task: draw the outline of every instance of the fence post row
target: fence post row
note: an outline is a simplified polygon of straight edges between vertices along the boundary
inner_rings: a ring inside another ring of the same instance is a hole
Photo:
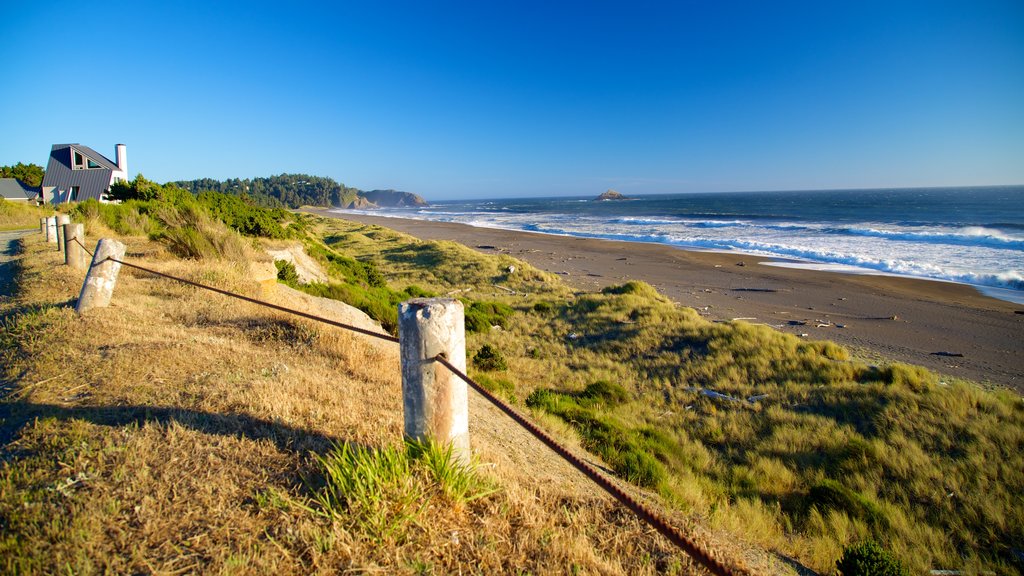
[[[127,247],[117,240],[109,239],[101,239],[98,244],[76,305],[76,313],[81,314],[93,308],[104,307],[109,305],[120,268],[121,264],[108,258],[113,258],[122,261]]]
[[[83,247],[85,240],[84,229],[84,225],[80,223],[67,223],[62,226],[64,241],[64,246],[65,264],[75,270],[81,270],[85,268],[86,251]]]
[[[56,243],[56,217],[47,217],[46,220],[46,241],[52,243]]]
[[[56,215],[56,222],[55,229],[56,235],[57,251],[59,252],[65,249],[64,231],[63,226],[70,223],[70,216],[64,214]]]
[[[467,383],[433,359],[442,353],[447,360],[464,372],[466,368],[464,308],[460,301],[449,298],[415,298],[400,304],[398,315],[404,415],[404,430],[406,437],[416,441],[431,440],[451,447],[453,456],[463,463],[469,463],[471,454],[470,450]]]
[[[399,343],[401,364],[405,436],[412,440],[437,442],[450,449],[453,457],[467,465],[471,459],[468,410],[468,378],[466,368],[464,307],[460,301],[450,298],[417,298],[401,303],[398,310],[399,338],[368,331],[175,277],[128,263],[138,269],[237,298]],[[557,442],[474,382],[473,386],[508,415],[681,549],[716,575],[727,575],[735,573],[642,504],[621,490],[590,465],[574,456]],[[126,249],[124,244],[112,239],[100,239],[76,305],[76,313],[81,314],[93,308],[108,307]],[[75,241],[84,237],[82,224],[64,224],[65,259],[68,264],[83,248]],[[47,237],[49,232],[50,217],[47,221]]]

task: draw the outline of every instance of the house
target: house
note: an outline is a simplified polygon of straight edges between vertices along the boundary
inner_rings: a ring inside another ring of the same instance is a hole
[[[78,202],[93,198],[102,202],[106,201],[104,197],[111,184],[120,180],[127,180],[127,164],[126,145],[116,144],[116,163],[91,148],[77,144],[56,144],[52,146],[50,156],[42,184],[42,193],[44,201],[55,204],[66,202]]]
[[[0,196],[6,201],[33,202],[40,196],[40,190],[38,187],[32,187],[25,184],[15,178],[0,178]]]

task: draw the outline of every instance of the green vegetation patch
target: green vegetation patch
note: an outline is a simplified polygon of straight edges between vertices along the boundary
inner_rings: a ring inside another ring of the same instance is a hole
[[[323,477],[322,487],[316,490],[314,499],[320,513],[378,541],[402,541],[410,524],[416,521],[424,511],[439,501],[449,505],[461,505],[488,496],[496,491],[495,485],[477,473],[475,466],[461,463],[454,455],[451,447],[442,447],[432,443],[409,442],[403,447],[386,447],[379,449],[358,448],[345,444],[336,445],[327,455],[316,457]]]

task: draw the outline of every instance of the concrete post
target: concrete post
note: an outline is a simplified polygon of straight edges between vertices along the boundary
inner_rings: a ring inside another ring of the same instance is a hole
[[[45,236],[46,232],[47,222],[47,218],[43,217],[41,218],[40,219],[40,232]]]
[[[71,268],[77,270],[85,269],[86,251],[78,242],[85,244],[84,225],[80,223],[69,223],[62,226],[65,245],[65,264]]]
[[[96,249],[89,270],[87,274],[75,309],[77,313],[81,314],[93,308],[104,307],[109,305],[121,265],[108,259],[109,258],[123,259],[127,247],[122,243],[112,239],[100,239]]]
[[[448,298],[416,298],[400,304],[398,313],[404,413],[405,437],[420,441],[429,439],[443,445],[450,444],[456,458],[467,464],[470,459],[470,450],[467,385],[464,381],[432,358],[444,353],[449,362],[464,372],[466,368],[464,309],[460,301]]]
[[[63,214],[56,215],[56,227],[55,225],[57,248],[58,252],[64,250],[65,241],[64,238],[64,231],[63,226],[70,223],[70,216]]]
[[[46,220],[46,238],[47,242],[53,243],[57,243],[56,234],[56,217],[48,217]]]

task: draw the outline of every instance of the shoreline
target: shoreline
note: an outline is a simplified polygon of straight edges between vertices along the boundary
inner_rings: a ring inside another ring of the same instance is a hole
[[[856,355],[919,364],[942,374],[1013,388],[1024,394],[1024,312],[1022,305],[984,295],[975,287],[957,283],[888,275],[857,274],[770,265],[776,259],[733,253],[689,250],[660,244],[584,238],[394,217],[335,213],[327,209],[303,208],[308,213],[391,228],[425,240],[452,240],[484,253],[505,253],[553,273],[578,290],[591,291],[630,280],[643,280],[677,303],[694,308],[710,320],[723,321],[741,318],[813,339],[831,340],[851,348]]]

